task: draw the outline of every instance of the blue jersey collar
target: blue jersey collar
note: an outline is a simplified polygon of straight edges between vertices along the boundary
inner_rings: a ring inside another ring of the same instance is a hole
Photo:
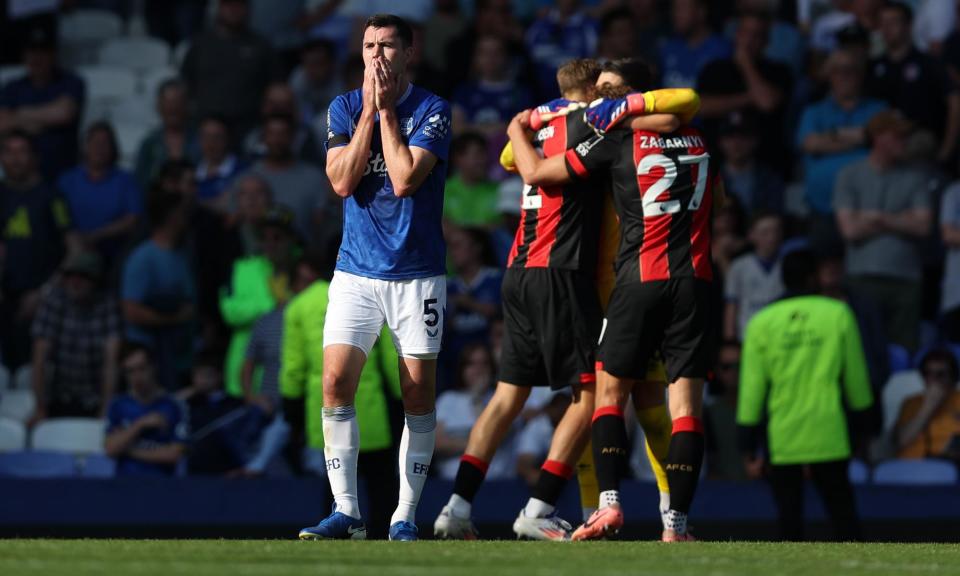
[[[408,82],[408,86],[406,90],[402,96],[396,101],[396,106],[402,105],[410,95],[412,93],[413,87],[412,82]]]

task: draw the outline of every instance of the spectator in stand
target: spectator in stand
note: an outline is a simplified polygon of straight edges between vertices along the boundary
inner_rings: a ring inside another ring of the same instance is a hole
[[[295,49],[302,41],[302,35],[294,23],[306,12],[308,0],[284,0],[280,2],[273,0],[249,0],[250,6],[250,21],[252,29],[261,36],[268,40],[275,49],[283,53],[295,53]]]
[[[261,240],[259,230],[260,223],[267,214],[273,204],[273,195],[269,184],[262,178],[254,174],[247,174],[238,179],[236,186],[237,210],[233,217],[233,225],[237,238],[238,244],[230,255],[232,260],[255,255],[261,253]]]
[[[875,115],[866,127],[872,144],[869,157],[847,167],[838,175],[834,199],[838,226],[846,242],[848,280],[852,289],[876,302],[887,321],[887,338],[891,342],[899,344],[912,351],[917,349],[921,316],[923,263],[921,244],[932,232],[932,203],[928,176],[904,166],[904,154],[907,140],[912,130],[912,124],[899,112],[888,110]]]
[[[772,213],[760,213],[755,216],[749,232],[749,240],[753,248],[751,252],[734,260],[725,278],[725,299],[724,340],[741,341],[749,320],[760,310],[783,295],[784,288],[781,277],[781,249],[783,241],[783,220],[779,215]]]
[[[757,157],[759,141],[756,117],[749,113],[733,112],[719,126],[719,147],[722,155],[721,172],[726,193],[737,198],[749,217],[763,211],[777,213],[783,213],[785,187],[779,172]]]
[[[209,116],[201,121],[199,128],[199,143],[200,155],[196,173],[198,200],[222,208],[229,203],[225,193],[229,190],[235,179],[245,168],[245,164],[230,150],[230,133],[229,126],[221,117]]]
[[[758,155],[765,161],[783,171],[791,167],[793,159],[789,152],[784,132],[787,108],[792,96],[792,73],[788,66],[765,58],[764,52],[769,42],[771,19],[765,12],[747,12],[738,17],[733,56],[713,61],[702,69],[697,80],[697,87],[701,97],[700,115],[708,121],[703,124],[709,138],[716,139],[722,134],[719,130],[721,121],[733,113],[757,115],[759,125],[757,131],[759,144]]]
[[[63,265],[61,277],[44,292],[31,331],[33,341],[32,384],[36,402],[36,409],[30,421],[31,426],[47,418],[68,417],[87,417],[104,418],[116,387],[121,338],[119,312],[115,298],[101,288],[102,267],[98,256],[90,251],[71,255]]]
[[[709,3],[705,0],[672,0],[672,25],[674,36],[666,40],[661,48],[660,61],[661,84],[666,87],[683,88],[691,88],[696,86],[698,76],[708,64],[714,61],[731,57],[733,53],[732,47],[728,40],[712,31],[709,21]]]
[[[806,40],[792,20],[784,20],[782,14],[778,17],[769,0],[736,0],[737,14],[760,12],[769,15],[771,19],[771,24],[768,43],[765,52],[765,57],[772,61],[781,63],[789,66],[795,79],[800,78],[805,71],[804,66],[806,58]],[[738,20],[729,20],[726,26],[726,36],[733,38],[737,36]]]
[[[233,331],[224,370],[227,393],[233,396],[241,397],[246,394],[242,383],[244,358],[248,348],[253,327],[258,320],[291,298],[291,279],[296,259],[296,245],[293,227],[294,215],[290,209],[281,205],[275,205],[265,214],[258,227],[262,253],[237,260],[234,264],[229,286],[223,289],[220,296],[220,310],[224,320]],[[260,388],[260,378],[255,378],[250,391]]]
[[[46,180],[53,181],[64,171],[76,165],[78,158],[78,136],[80,116],[84,106],[86,90],[83,81],[76,75],[59,67],[57,60],[57,49],[54,37],[40,26],[30,31],[23,50],[26,75],[7,84],[0,91],[0,135],[15,130],[23,131],[35,138],[36,152],[41,173]]]
[[[321,276],[291,301],[284,314],[284,337],[282,342],[281,387],[284,416],[291,426],[291,447],[308,446],[304,468],[317,475],[326,475],[322,419],[323,395],[323,362],[322,355],[324,320],[328,304],[329,279],[332,274],[332,264],[302,261],[298,269],[311,268],[306,274]],[[392,432],[389,405],[400,397],[399,377],[396,368],[400,358],[385,326],[379,340],[371,350],[360,376],[355,402],[360,438],[359,472],[367,479],[369,510],[367,514],[369,537],[385,538],[393,505],[393,491],[387,483],[397,482],[394,436]]]
[[[748,474],[755,479],[761,476],[767,460],[758,451],[761,422],[766,418],[770,468],[770,482],[779,512],[780,539],[794,541],[803,540],[803,518],[804,468],[808,467],[840,542],[858,540],[860,535],[854,496],[848,475],[851,446],[857,446],[865,414],[873,402],[857,324],[850,309],[841,302],[816,295],[816,263],[811,251],[799,250],[786,255],[783,264],[783,280],[788,296],[757,313],[747,328],[742,355],[737,417]],[[848,417],[855,437],[851,440],[848,430]]]
[[[537,416],[526,422],[518,434],[516,441],[516,473],[531,489],[536,485],[541,473],[541,469],[548,455],[556,427],[563,417],[571,402],[570,395],[561,392],[553,394]]]
[[[496,379],[496,372],[491,351],[485,343],[474,343],[462,349],[460,353],[455,384],[454,388],[440,394],[437,399],[437,426],[434,468],[442,479],[451,480],[455,478],[470,432],[478,417],[492,395]],[[516,469],[514,450],[515,437],[508,437],[500,446],[489,466],[486,476],[486,480],[514,477]]]
[[[496,208],[497,200],[497,184],[487,179],[487,168],[489,159],[487,142],[481,134],[474,132],[466,132],[456,138],[452,146],[452,174],[446,181],[443,216],[449,221],[460,226],[492,226],[498,222],[499,216]]]
[[[291,74],[289,83],[296,96],[298,108],[301,112],[301,122],[310,127],[317,142],[325,142],[327,135],[326,115],[329,105],[336,96],[345,92],[338,75],[336,46],[328,40],[317,39],[309,42],[301,49],[300,64]],[[320,164],[325,164],[325,148],[319,145],[318,151],[321,156],[318,160]]]
[[[108,410],[105,451],[108,456],[117,460],[116,476],[174,476],[186,449],[187,435],[186,419],[180,403],[164,389],[157,377],[157,362],[146,347],[136,344],[127,344],[121,353],[120,360],[121,371],[127,384],[127,391],[114,399]]]
[[[738,442],[736,416],[740,373],[741,345],[738,341],[726,340],[721,344],[713,377],[709,383],[709,396],[706,402],[704,424],[706,430],[708,477],[729,481],[744,481],[748,480]]]
[[[179,249],[188,221],[188,202],[180,195],[170,193],[158,188],[152,191],[148,197],[147,209],[152,235],[132,252],[124,266],[121,284],[122,311],[126,325],[125,339],[148,349],[155,362],[150,369],[157,372],[151,376],[164,390],[173,391],[182,385],[187,376],[192,342],[191,326],[195,317],[196,293],[188,261]]]
[[[515,17],[511,0],[475,0],[474,17],[469,27],[448,43],[446,48],[447,56],[447,65],[444,76],[451,87],[457,86],[469,79],[477,43],[479,39],[488,36],[497,36],[504,40],[508,47],[511,68],[519,68],[527,64],[527,52],[524,46],[524,28]],[[526,77],[527,70],[521,70],[521,76]]]
[[[447,290],[447,321],[443,355],[449,367],[459,358],[460,350],[470,343],[489,343],[490,322],[500,314],[502,271],[490,266],[492,259],[489,255],[487,234],[479,229],[463,229],[452,227],[447,232],[449,254],[454,274],[449,280]]]
[[[528,90],[515,79],[516,70],[512,70],[509,64],[506,44],[503,39],[496,36],[486,36],[477,40],[473,60],[473,73],[468,81],[456,88],[451,102],[454,128],[459,133],[470,131],[479,132],[488,138],[502,137],[506,126],[517,112],[530,108],[535,104]]]
[[[960,91],[954,83],[950,81],[942,63],[917,49],[911,34],[913,12],[907,4],[900,2],[888,2],[881,11],[880,26],[885,45],[883,54],[871,62],[866,91],[870,96],[886,101],[891,107],[899,110],[909,119],[938,138],[939,147],[935,157],[942,163],[954,159],[958,137],[960,137]]]
[[[142,192],[133,175],[117,166],[118,152],[116,137],[112,127],[107,122],[96,122],[87,129],[81,165],[65,173],[59,180],[59,187],[66,199],[79,240],[89,249],[97,252],[101,257],[106,270],[113,272],[123,248],[132,237],[142,211]]]
[[[14,131],[3,136],[0,151],[0,166],[3,172],[3,179],[0,183],[0,238],[3,248],[0,252],[0,290],[2,297],[0,304],[0,348],[5,366],[12,371],[30,360],[30,341],[25,338],[40,300],[40,288],[53,274],[64,256],[67,244],[77,244],[69,232],[71,221],[66,203],[55,189],[44,182],[36,167],[36,157],[30,136],[23,131]]]
[[[712,250],[712,259],[721,279],[727,275],[734,260],[749,250],[749,244],[746,238],[745,225],[746,216],[737,196],[729,196],[723,207],[719,208],[714,223]]]
[[[942,201],[940,213],[941,237],[947,249],[942,288],[941,305],[940,309],[942,317],[943,336],[952,342],[960,343],[960,183],[954,183],[945,191]]]
[[[460,36],[467,26],[468,22],[461,10],[459,0],[437,0],[434,4],[434,10],[432,15],[424,24],[424,43],[423,50],[424,58],[431,67],[438,70],[446,70],[448,66],[448,58],[447,47],[450,42]]]
[[[288,207],[295,213],[294,230],[308,245],[312,245],[328,226],[325,221],[325,209],[332,194],[329,182],[322,170],[316,166],[296,159],[293,147],[296,130],[293,118],[284,115],[267,117],[263,125],[263,141],[266,147],[266,154],[261,160],[254,164],[248,173],[258,175],[267,182],[274,195],[273,201]]]
[[[606,13],[601,19],[599,25],[598,48],[596,56],[599,61],[604,62],[636,57],[638,50],[638,44],[642,34],[637,34],[634,14],[628,7],[614,9]]]
[[[312,164],[318,164],[320,157],[320,147],[310,125],[304,121],[298,107],[297,96],[291,87],[284,82],[278,81],[269,85],[265,92],[261,109],[261,118],[264,122],[274,116],[283,116],[291,119],[295,127],[295,133],[293,137],[292,146],[293,153],[297,160]],[[250,132],[245,139],[244,146],[246,157],[253,159],[260,159],[268,153],[263,131],[264,123]]]
[[[135,172],[141,187],[147,187],[156,176],[163,165],[170,160],[180,160],[197,161],[200,153],[196,134],[189,125],[188,112],[187,86],[181,79],[171,79],[162,83],[157,90],[156,99],[156,108],[160,121],[160,125],[147,134],[141,144],[137,155]]]
[[[810,43],[816,57],[828,54],[843,46],[843,36],[856,28],[865,38],[867,51],[865,55],[874,56],[882,49],[883,41],[878,31],[879,23],[879,10],[883,4],[883,0],[833,0],[834,10],[828,12],[819,17],[813,24]]]
[[[199,116],[204,117],[214,114],[223,116],[231,127],[234,138],[240,139],[255,126],[265,88],[279,74],[279,65],[269,43],[249,28],[249,0],[222,0],[218,3],[215,24],[194,40],[183,62],[181,72],[197,105]]]
[[[597,44],[597,24],[583,8],[581,0],[557,0],[546,14],[533,22],[526,32],[525,41],[527,53],[535,67],[537,95],[541,101],[559,96],[556,83],[556,73],[559,67],[573,59],[591,57],[596,54]]]
[[[924,388],[923,393],[914,395],[906,399],[901,406],[895,429],[895,437],[897,444],[897,457],[902,458],[944,458],[957,459],[960,455],[960,391],[957,387],[960,382],[960,371],[957,358],[947,349],[933,349],[925,354],[920,365]]]
[[[515,237],[518,230],[521,216],[521,206],[524,184],[521,178],[514,176],[499,183],[498,190],[497,210],[500,216],[500,223],[490,232],[490,239],[498,267],[503,268],[507,266]]]
[[[830,92],[823,100],[807,106],[802,115],[797,134],[797,147],[804,152],[805,176],[805,197],[811,209],[810,222],[810,237],[815,250],[829,252],[842,245],[834,216],[833,193],[837,176],[843,168],[865,158],[867,154],[865,126],[870,119],[884,108],[884,103],[863,97],[862,88],[864,73],[863,60],[855,50],[844,49],[834,52],[826,62],[824,71],[829,81]]]

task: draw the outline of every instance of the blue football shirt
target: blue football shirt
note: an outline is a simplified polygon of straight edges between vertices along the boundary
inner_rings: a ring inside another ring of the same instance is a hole
[[[396,111],[402,138],[409,146],[422,148],[434,154],[439,160],[419,189],[410,197],[396,198],[383,155],[379,125],[375,128],[367,168],[356,190],[344,202],[344,231],[336,266],[337,270],[364,277],[388,280],[404,280],[445,275],[446,249],[442,231],[443,198],[451,136],[450,106],[442,98],[411,84],[397,102]],[[328,108],[328,148],[346,146],[353,135],[363,107],[361,89],[338,96]]]
[[[154,412],[158,412],[166,419],[168,426],[164,429],[151,429],[144,432],[133,444],[132,449],[150,449],[173,444],[187,444],[187,426],[182,407],[172,396],[162,396],[147,405],[142,404],[126,393],[115,398],[109,406],[107,421],[107,434],[119,429],[127,428],[140,418]],[[139,461],[122,455],[117,461],[116,475],[121,476],[161,476],[174,475],[177,466]]]

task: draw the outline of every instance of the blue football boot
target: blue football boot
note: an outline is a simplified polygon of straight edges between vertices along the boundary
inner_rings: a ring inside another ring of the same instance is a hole
[[[394,541],[418,541],[418,529],[416,525],[406,521],[400,521],[392,524],[389,529],[389,540]]]
[[[299,533],[299,539],[304,540],[348,539],[359,540],[366,540],[367,530],[361,519],[351,517],[337,511],[335,505],[332,514],[322,520],[315,526],[302,529]]]

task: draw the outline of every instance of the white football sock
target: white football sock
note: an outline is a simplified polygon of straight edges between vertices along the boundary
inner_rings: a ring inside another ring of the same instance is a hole
[[[687,530],[687,514],[673,510],[669,510],[666,517],[666,524],[665,528],[669,530],[673,530],[676,534],[681,535],[686,534]]]
[[[524,509],[524,515],[529,518],[542,518],[547,516],[555,510],[555,506],[541,500],[531,497],[526,505]]]
[[[323,429],[325,446],[324,451],[326,462],[327,474],[336,505],[336,510],[353,518],[360,518],[357,482],[357,462],[359,451],[359,433],[354,405],[322,409]]]
[[[668,519],[668,515],[670,507],[670,492],[659,492],[660,498],[659,509],[664,530],[667,529]]]
[[[620,503],[618,490],[608,490],[600,493],[599,506],[600,510],[601,509],[608,507],[612,505],[619,505]]]
[[[472,512],[472,504],[457,494],[453,494],[448,503],[452,514],[458,518],[465,519],[469,519]]]
[[[436,415],[435,411],[425,415],[416,415],[406,414],[405,423],[399,450],[400,486],[398,506],[391,519],[391,525],[400,521],[415,522],[416,509],[427,478],[435,444]]]

